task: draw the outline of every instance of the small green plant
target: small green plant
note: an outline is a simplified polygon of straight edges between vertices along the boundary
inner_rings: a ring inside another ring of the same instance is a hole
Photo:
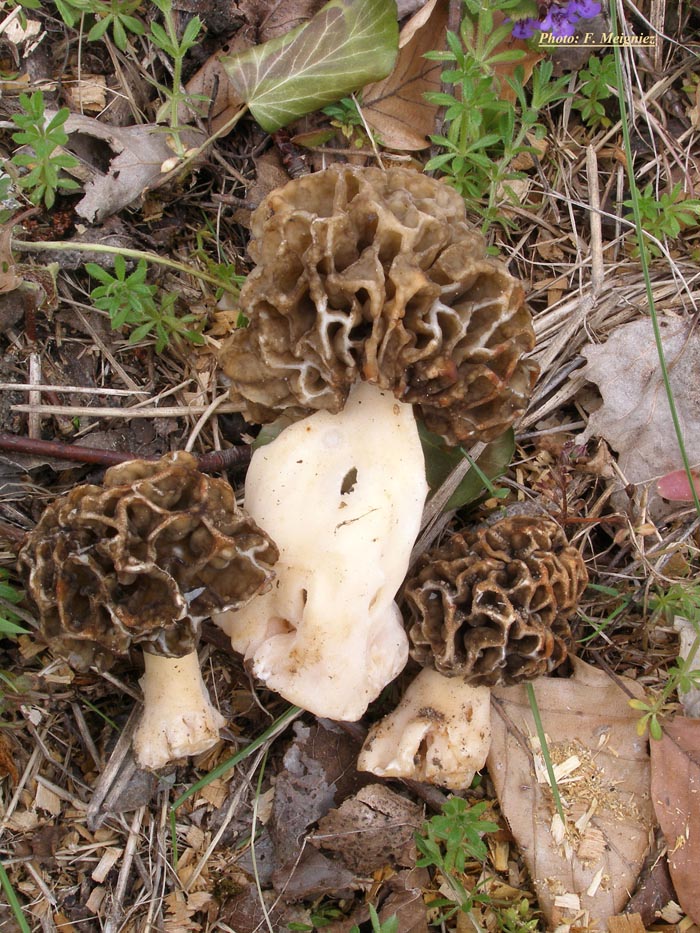
[[[674,185],[670,192],[663,192],[657,197],[652,182],[637,194],[642,228],[658,240],[677,238],[686,229],[700,225],[700,199],[684,197],[682,186],[680,182]],[[651,256],[661,256],[661,251],[654,241],[647,240],[647,250]],[[632,234],[633,256],[638,257],[640,253],[640,246],[636,234]],[[632,210],[634,202],[630,199],[623,202],[623,206]],[[625,215],[625,219],[630,221],[634,220],[634,214],[630,213]]]
[[[670,622],[675,616],[682,616],[692,624],[697,634],[690,648],[686,659],[680,658],[668,669],[666,682],[662,690],[645,699],[633,699],[629,701],[629,706],[642,714],[637,723],[637,733],[641,736],[648,731],[651,739],[660,740],[663,734],[661,720],[669,708],[669,700],[675,691],[686,692],[693,688],[700,688],[700,670],[694,669],[696,651],[700,648],[700,588],[690,585],[674,584],[664,593],[658,593],[649,601],[652,612],[652,621],[664,615]]]
[[[347,97],[323,108],[322,112],[331,118],[331,125],[340,132],[349,144],[359,149],[369,142],[362,117],[356,100],[352,97]]]
[[[134,271],[127,275],[126,259],[117,254],[114,260],[114,276],[95,263],[87,263],[85,268],[90,276],[102,283],[91,291],[91,297],[96,307],[109,315],[112,329],[130,328],[129,343],[135,343],[152,334],[155,338],[155,350],[160,354],[172,341],[184,340],[195,345],[201,345],[204,341],[202,335],[191,325],[198,320],[192,313],[180,316],[175,312],[176,294],[167,294],[158,305],[156,301],[157,287],[146,282],[148,266],[145,260],[140,260]]]
[[[479,0],[465,0],[466,11],[458,34],[447,32],[448,50],[426,53],[427,58],[448,63],[452,66],[441,73],[442,84],[453,86],[453,92],[435,92],[424,95],[428,101],[445,108],[446,134],[432,136],[431,140],[444,150],[426,164],[426,171],[440,170],[465,199],[469,207],[481,214],[486,223],[503,221],[496,211],[496,202],[501,195],[517,200],[508,182],[524,175],[510,168],[517,154],[535,151],[531,142],[545,136],[545,127],[538,122],[540,113],[547,106],[566,97],[567,75],[553,80],[553,63],[547,59],[533,69],[531,91],[525,91],[523,70],[515,64],[525,57],[524,51],[505,47],[513,28],[509,21],[496,25],[495,13],[500,12],[508,16],[522,6],[519,0],[500,0],[486,5]],[[506,80],[498,75],[498,65],[516,65],[514,75]],[[503,98],[503,91],[510,89],[515,98],[514,102]]]
[[[110,28],[115,45],[122,51],[126,51],[128,44],[128,32],[141,37],[146,32],[143,22],[134,14],[141,5],[141,0],[56,0],[56,6],[63,20],[68,26],[73,27],[85,16],[94,17],[95,21],[90,27],[87,34],[88,41],[97,41],[103,38]]]
[[[381,922],[374,906],[370,904],[369,907],[370,920],[373,933],[399,933],[398,920],[397,916],[393,915],[382,922]],[[350,933],[360,933],[359,927],[355,925],[351,928]]]
[[[79,186],[75,180],[61,176],[62,170],[76,167],[79,163],[73,155],[56,150],[68,143],[68,136],[63,127],[69,115],[68,108],[61,108],[48,122],[46,118],[43,92],[37,91],[31,94],[22,93],[19,97],[21,112],[13,115],[11,119],[20,130],[12,134],[13,141],[21,146],[27,146],[33,151],[15,153],[10,161],[16,167],[29,170],[26,174],[18,176],[18,184],[34,205],[43,203],[48,208],[54,206],[57,190],[76,190]]]
[[[517,905],[500,909],[496,911],[496,917],[498,928],[501,933],[535,933],[539,928],[539,919],[530,917],[532,908],[527,898],[522,898]]]
[[[606,114],[605,108],[601,102],[617,95],[616,83],[617,79],[614,55],[608,54],[600,58],[594,55],[589,59],[588,66],[580,72],[581,83],[576,96],[572,103],[572,107],[580,112],[582,118],[589,127],[594,128],[601,127],[606,128],[611,125],[611,120]]]
[[[439,899],[431,903],[431,907],[447,908],[445,919],[458,911],[469,912],[476,903],[485,903],[489,899],[476,889],[467,890],[462,879],[468,860],[485,861],[488,851],[483,839],[484,834],[498,830],[497,824],[482,818],[488,804],[484,802],[469,806],[465,800],[459,797],[452,797],[443,806],[442,813],[434,816],[424,824],[421,832],[414,837],[421,857],[416,866],[437,868],[454,893],[453,900]]]
[[[153,0],[155,4],[163,15],[163,26],[155,20],[151,22],[149,39],[172,60],[172,88],[157,84],[158,88],[165,97],[165,102],[158,111],[157,122],[167,122],[173,137],[175,153],[178,158],[183,158],[187,152],[181,138],[183,127],[179,121],[184,106],[191,106],[195,100],[203,100],[202,95],[194,96],[186,93],[182,86],[182,72],[184,59],[190,49],[195,46],[202,28],[202,21],[196,15],[187,24],[181,37],[179,39],[172,7],[172,0]]]
[[[312,933],[332,924],[338,920],[343,919],[344,915],[342,911],[330,904],[310,913],[310,923],[292,922],[288,924],[289,929],[298,933]],[[368,905],[372,929],[372,933],[399,933],[398,918],[394,915],[384,921],[380,921],[378,913],[372,904]],[[353,925],[348,933],[360,933],[360,929],[357,925]]]
[[[213,279],[221,283],[215,290],[215,297],[217,301],[221,299],[225,293],[236,294],[245,281],[247,277],[236,273],[236,265],[232,262],[222,261],[223,257],[219,255],[219,262],[212,258],[208,245],[212,244],[216,245],[217,237],[215,232],[210,226],[209,221],[205,221],[206,226],[195,233],[196,247],[189,254],[189,261],[199,260],[203,265],[208,275]]]

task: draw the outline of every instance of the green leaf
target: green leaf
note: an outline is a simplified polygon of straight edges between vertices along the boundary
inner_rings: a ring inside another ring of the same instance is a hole
[[[7,635],[26,634],[28,630],[7,618],[0,616],[0,635]]]
[[[419,421],[418,427],[426,463],[426,475],[431,490],[435,491],[447,477],[454,467],[465,458],[459,449],[447,446],[441,437],[431,432]],[[515,450],[514,431],[510,429],[488,445],[476,462],[480,470],[490,479],[495,479],[506,471]],[[476,472],[472,468],[465,476],[446,505],[446,510],[457,509],[474,502],[485,493],[484,485]]]
[[[273,132],[300,117],[336,101],[355,90],[387,76],[393,68],[398,48],[398,24],[395,0],[330,0],[310,21],[282,36],[222,60],[237,93],[248,105],[257,122],[268,132]]]
[[[115,17],[113,25],[113,36],[115,44],[121,51],[126,51],[128,44],[128,38],[121,18]]]
[[[94,42],[102,38],[110,25],[111,17],[104,17],[96,22],[89,31],[87,37],[88,41]]]
[[[189,49],[196,41],[202,27],[202,21],[196,16],[189,21],[184,31],[181,41],[181,45],[183,49]]]
[[[128,341],[131,344],[137,343],[148,335],[152,330],[156,323],[155,321],[148,321],[133,330],[130,335]]]

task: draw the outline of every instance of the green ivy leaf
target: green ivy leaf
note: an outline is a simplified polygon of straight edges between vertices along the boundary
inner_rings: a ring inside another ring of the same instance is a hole
[[[457,464],[463,460],[463,454],[458,448],[448,447],[442,438],[428,430],[423,424],[419,422],[419,431],[426,463],[426,475],[431,490],[435,491],[442,483]],[[480,470],[490,479],[495,479],[506,471],[511,460],[515,449],[514,432],[509,429],[488,445],[476,462]],[[472,468],[465,476],[446,505],[446,510],[460,508],[475,501],[485,492],[483,484],[476,472]]]
[[[273,132],[306,114],[319,109],[368,84],[386,77],[393,68],[398,48],[398,24],[395,0],[330,0],[310,21],[282,36],[222,60],[235,89],[262,128],[268,132]]]

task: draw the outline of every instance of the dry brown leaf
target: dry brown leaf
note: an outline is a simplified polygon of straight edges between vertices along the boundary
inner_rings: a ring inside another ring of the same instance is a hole
[[[92,223],[96,223],[138,200],[161,176],[161,165],[173,156],[164,127],[152,125],[138,125],[126,127],[108,126],[93,118],[71,113],[64,125],[69,137],[68,147],[81,158],[81,173],[87,178],[84,188],[84,196],[75,209],[77,214]],[[204,135],[197,130],[188,129],[181,134],[183,144],[187,147],[194,147],[204,142]],[[104,168],[105,156],[109,165]]]
[[[440,73],[445,65],[423,58],[426,51],[444,49],[448,7],[446,0],[430,0],[427,4],[412,17],[402,30],[399,41],[400,49],[394,70],[383,80],[367,86],[363,93],[363,113],[369,126],[378,133],[384,146],[394,149],[418,150],[429,147],[428,135],[434,132],[437,107],[424,99],[423,93],[440,90]]]
[[[16,785],[18,781],[18,772],[15,760],[14,753],[6,736],[0,733],[0,777],[9,776],[13,784]]]
[[[423,820],[423,809],[381,784],[372,784],[363,788],[353,797],[346,799],[339,808],[332,810],[319,821],[318,828],[310,838],[311,842],[321,850],[337,853],[348,868],[358,874],[368,875],[385,865],[412,867],[415,863],[415,848],[414,835],[421,827]]]
[[[368,124],[379,134],[382,144],[388,148],[413,151],[427,148],[430,144],[427,137],[435,131],[437,108],[425,100],[424,93],[441,90],[440,74],[447,64],[424,59],[425,52],[445,50],[449,3],[445,0],[428,0],[402,28],[399,41],[399,54],[393,71],[387,78],[365,88],[363,94],[363,113]],[[517,66],[523,69],[525,82],[529,79],[535,64],[545,56],[533,50],[523,41],[509,39],[493,51],[517,49],[525,54],[518,62],[499,63],[494,70],[501,83],[500,97],[505,100],[515,100],[515,95],[506,82]],[[496,15],[496,22],[502,21],[502,15]]]
[[[219,51],[209,58],[187,83],[186,87],[187,95],[204,97],[204,101],[198,104],[198,108],[210,131],[216,132],[234,117],[243,105],[243,101],[237,93],[225,70],[221,61],[222,57],[238,53],[250,47],[252,43],[240,32]],[[183,123],[192,119],[191,110],[183,105],[179,115]]]
[[[583,371],[585,378],[597,384],[604,404],[591,415],[583,437],[602,436],[619,455],[619,466],[628,483],[645,484],[682,466],[676,437],[661,376],[651,321],[645,318],[622,325],[613,331],[604,345],[589,345],[582,351],[588,362]],[[697,375],[700,370],[700,332],[679,319],[661,317],[659,323],[674,396],[689,461],[693,465],[700,464],[700,384]],[[653,519],[663,515],[667,508],[654,489],[649,488],[649,509]],[[624,500],[616,506],[624,507]]]
[[[582,909],[604,929],[607,918],[619,914],[626,904],[649,848],[653,817],[649,788],[649,759],[646,741],[636,734],[636,713],[628,706],[628,694],[606,674],[574,657],[572,678],[540,678],[535,685],[535,693],[555,768],[559,770],[558,784],[564,803],[568,829],[559,842],[552,835],[553,801],[540,758],[537,778],[531,739],[536,733],[525,686],[495,689],[492,722],[493,738],[488,766],[504,815],[526,862],[549,927],[572,922]],[[618,679],[634,696],[642,692],[632,680]]]
[[[696,923],[700,925],[700,887],[698,883],[698,868],[700,864],[700,720],[677,717],[664,731],[662,739],[651,744],[652,780],[652,799],[655,811],[667,843],[669,866],[678,901],[683,909]]]

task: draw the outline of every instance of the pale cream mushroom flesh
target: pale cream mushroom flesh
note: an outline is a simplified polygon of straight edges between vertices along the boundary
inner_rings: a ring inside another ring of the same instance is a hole
[[[221,613],[212,618],[230,635],[234,649],[243,653],[255,676],[293,703],[320,716],[349,721],[359,720],[372,700],[403,669],[408,657],[408,640],[394,597],[406,575],[411,549],[418,533],[427,489],[423,454],[411,406],[398,402],[391,392],[366,383],[355,384],[341,413],[318,412],[286,428],[274,441],[254,452],[245,485],[245,509],[275,542],[280,551],[274,586],[243,609]]]
[[[383,777],[404,778],[445,786],[454,791],[468,789],[476,773],[485,765],[491,742],[490,709],[490,688],[466,685],[462,678],[445,676],[426,667],[413,680],[396,709],[371,728],[358,759],[358,769]]]

